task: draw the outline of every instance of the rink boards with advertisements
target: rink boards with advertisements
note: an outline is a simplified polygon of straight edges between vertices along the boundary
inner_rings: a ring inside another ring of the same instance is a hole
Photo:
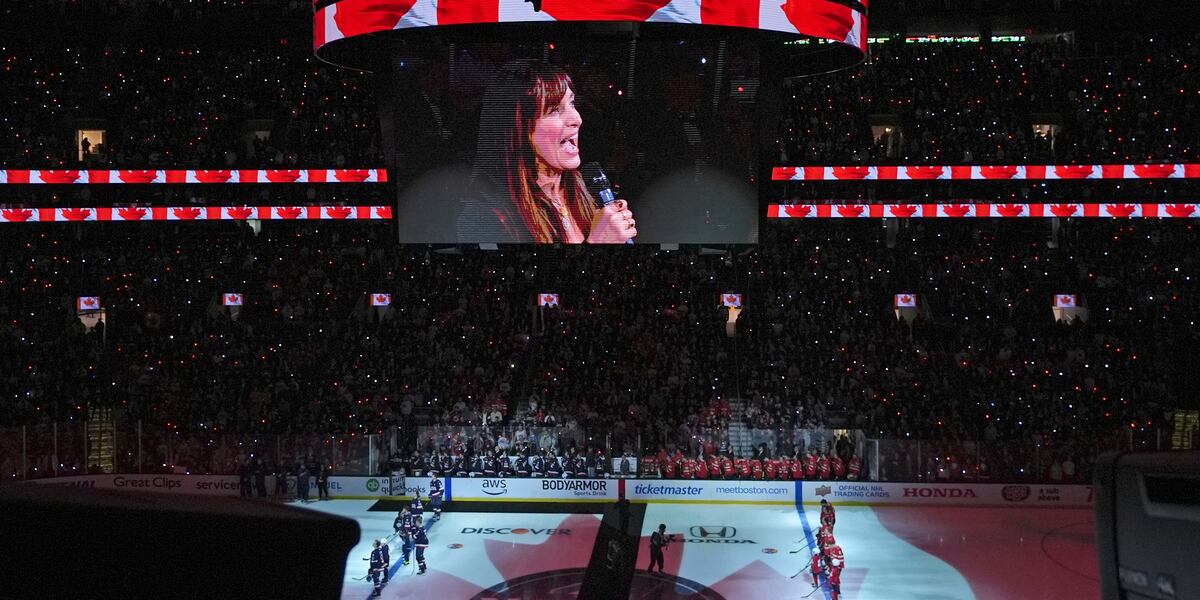
[[[838,507],[835,535],[846,556],[840,598],[882,600],[926,599],[1095,598],[1099,593],[1090,486],[788,482],[604,480],[600,483],[562,483],[569,480],[455,480],[446,483],[451,498],[471,502],[497,502],[492,512],[448,512],[429,528],[428,575],[414,575],[412,566],[399,568],[399,543],[392,544],[394,578],[383,590],[383,598],[575,598],[599,530],[602,504],[623,497],[646,506],[632,595],[636,598],[833,598],[825,580],[816,591],[808,569],[823,497]],[[363,528],[363,540],[348,557],[343,599],[367,599],[372,587],[361,579],[371,539],[388,537],[395,513],[369,511],[373,501],[338,500],[306,506],[355,518]],[[661,522],[673,539],[665,553],[665,575],[647,575],[649,536]],[[597,502],[595,514],[510,513],[503,507],[518,501],[550,509],[562,502]],[[406,487],[419,488],[428,482],[409,479]]]

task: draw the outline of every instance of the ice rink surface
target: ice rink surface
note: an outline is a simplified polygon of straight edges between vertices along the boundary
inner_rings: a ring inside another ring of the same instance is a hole
[[[1087,509],[911,507],[878,508],[838,506],[835,535],[846,556],[841,597],[850,600],[1044,600],[1099,598],[1093,512]],[[643,525],[634,589],[635,598],[726,598],[831,599],[827,586],[815,591],[810,573],[804,568],[811,558],[810,546],[819,520],[818,506],[709,504],[649,504]],[[383,598],[572,598],[588,562],[600,523],[599,515],[464,513],[447,513],[429,529],[428,575],[414,575],[412,566],[400,567],[400,541],[392,542],[393,576]],[[363,530],[362,540],[349,554],[342,599],[367,600],[371,584],[357,579],[365,575],[371,540],[389,536],[394,513],[368,511],[373,501],[338,500],[311,504],[307,507],[356,519]],[[648,575],[648,538],[661,522],[674,537],[666,552],[666,575]]]

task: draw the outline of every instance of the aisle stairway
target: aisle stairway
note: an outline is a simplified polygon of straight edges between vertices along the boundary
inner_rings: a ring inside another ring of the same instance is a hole
[[[738,456],[749,456],[753,449],[751,432],[741,420],[742,416],[745,412],[746,404],[744,400],[738,399],[730,399],[730,405],[732,417],[729,427],[730,449]]]
[[[86,423],[87,449],[87,469],[97,465],[103,473],[113,473],[115,466],[115,426],[112,408],[105,406],[94,406],[89,408],[89,417]]]
[[[1200,440],[1191,439],[1195,436],[1195,432],[1200,421],[1200,411],[1190,410],[1192,411],[1175,411],[1173,431],[1171,437],[1171,444],[1170,449],[1175,450],[1179,450],[1192,449],[1200,446]]]

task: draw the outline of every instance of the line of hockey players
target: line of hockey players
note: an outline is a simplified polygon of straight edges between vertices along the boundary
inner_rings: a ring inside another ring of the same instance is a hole
[[[415,452],[403,461],[394,461],[393,468],[403,468],[408,473],[416,476],[436,471],[451,477],[536,477],[559,478],[605,478],[608,473],[608,461],[602,450],[598,449],[591,452],[569,449],[564,456],[558,456],[552,449],[538,450],[526,446],[510,450],[501,449],[472,455],[459,452],[443,452],[436,450],[431,453]]]
[[[418,568],[417,575],[424,575],[428,571],[424,552],[429,545],[428,530],[441,517],[444,485],[434,471],[429,488],[430,509],[432,513],[428,528],[425,524],[425,506],[420,496],[415,496],[408,505],[403,507],[393,522],[393,535],[388,538],[399,537],[401,541],[402,559],[402,566],[409,565],[414,553]],[[373,585],[373,596],[379,596],[383,586],[387,584],[390,578],[390,553],[388,540],[375,540],[370,558],[368,577]]]
[[[840,595],[841,574],[844,568],[844,555],[841,547],[837,544],[833,533],[836,520],[836,513],[834,508],[827,500],[821,499],[820,528],[816,539],[817,548],[812,557],[811,570],[814,589],[820,586],[820,575],[824,574],[831,592],[831,600],[838,600]]]
[[[731,453],[705,455],[701,453],[697,458],[690,457],[677,450],[673,455],[660,451],[657,455],[644,457],[639,468],[643,476],[655,476],[671,479],[727,479],[750,480],[858,480],[862,475],[863,463],[856,453],[846,460],[833,452],[821,452],[810,449],[805,454],[797,452],[794,457],[781,456],[777,457],[734,458]]]

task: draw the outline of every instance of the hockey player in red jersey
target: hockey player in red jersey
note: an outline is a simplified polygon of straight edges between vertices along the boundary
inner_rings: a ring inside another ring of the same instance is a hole
[[[846,474],[846,470],[845,463],[841,457],[835,454],[834,454],[830,460],[832,473],[835,479],[840,480],[844,478]]]
[[[823,480],[829,480],[831,473],[830,457],[826,454],[822,454],[818,456],[818,477]]]
[[[734,478],[736,472],[734,463],[730,456],[727,453],[721,460],[721,471],[725,479],[730,479]]]
[[[803,456],[798,453],[791,462],[791,475],[794,480],[802,480],[805,478],[804,461]]]
[[[834,507],[826,499],[822,499],[820,505],[821,505],[820,520],[822,528],[827,526],[830,530],[831,534],[836,522],[836,513]]]
[[[824,548],[824,558],[828,570],[827,577],[829,582],[831,594],[831,600],[838,600],[840,593],[840,576],[844,567],[844,555],[841,547],[834,542],[830,541]]]
[[[812,480],[816,478],[817,474],[818,460],[813,450],[809,449],[806,454],[804,466],[806,479]]]
[[[690,458],[685,458],[680,463],[680,478],[685,479],[693,479],[694,477],[696,464],[694,459]]]
[[[696,479],[708,479],[709,473],[708,462],[702,454],[695,462],[695,475]]]
[[[856,453],[849,459],[847,480],[856,481],[861,477],[862,464],[861,460]]]

